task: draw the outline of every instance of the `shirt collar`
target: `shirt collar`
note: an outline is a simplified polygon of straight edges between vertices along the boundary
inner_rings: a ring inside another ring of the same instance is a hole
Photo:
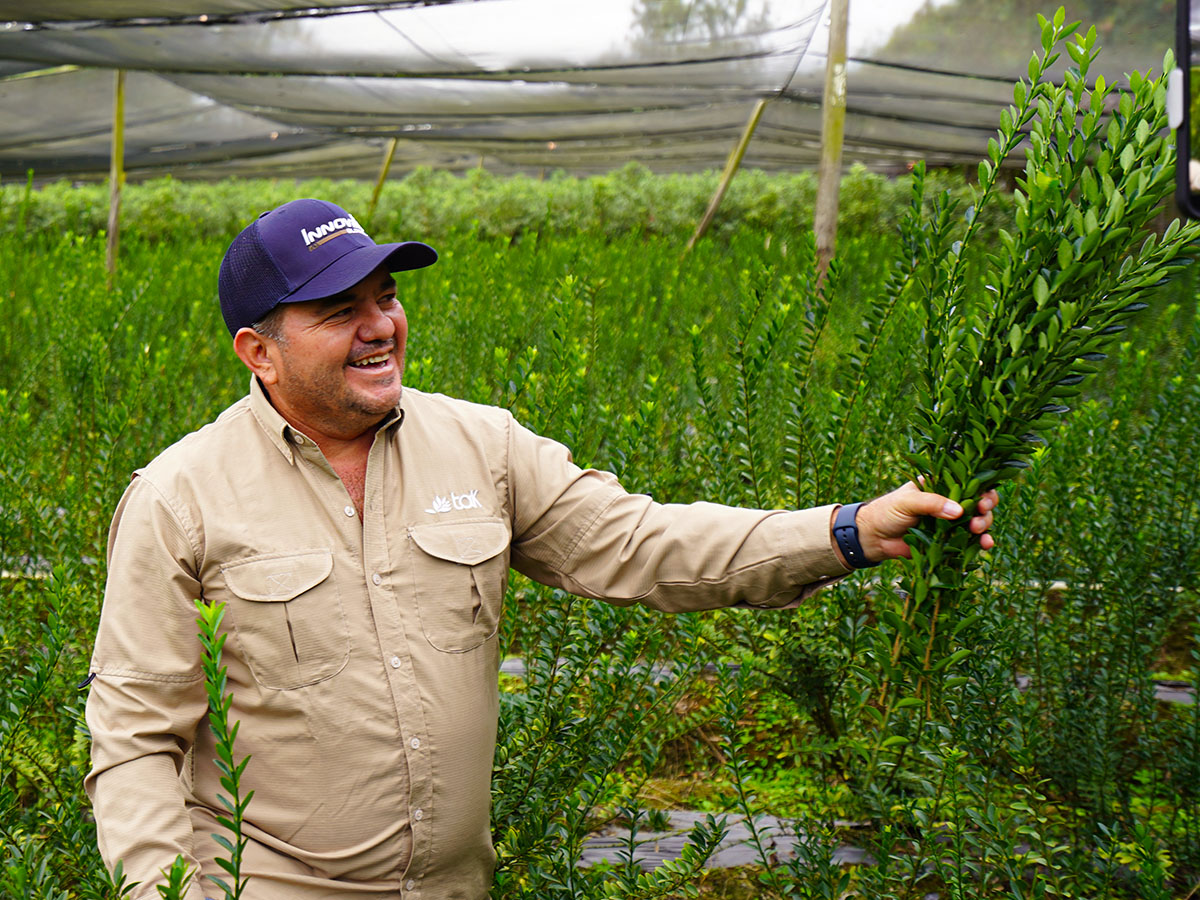
[[[266,391],[257,377],[253,373],[250,377],[249,403],[251,411],[258,423],[272,443],[290,463],[295,464],[296,437],[301,434],[289,424],[272,405]],[[403,421],[404,413],[399,406],[389,412],[379,427],[381,431],[397,426]]]
[[[249,402],[251,412],[271,442],[290,463],[294,463],[293,429],[271,404],[266,392],[256,375],[251,374],[250,379]]]

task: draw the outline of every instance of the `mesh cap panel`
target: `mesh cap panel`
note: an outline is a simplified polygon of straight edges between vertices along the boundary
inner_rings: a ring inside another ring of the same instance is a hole
[[[231,245],[222,263],[219,274],[219,294],[222,313],[231,334],[260,320],[290,291],[290,285],[266,249],[259,235],[257,227],[251,227],[242,232]]]

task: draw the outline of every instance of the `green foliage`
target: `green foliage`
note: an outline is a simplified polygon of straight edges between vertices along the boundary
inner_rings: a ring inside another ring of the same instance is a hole
[[[157,885],[156,889],[164,900],[179,900],[187,889],[189,880],[193,874],[190,868],[181,856],[177,856],[170,869],[164,872],[168,882],[164,885]]]
[[[656,175],[634,162],[610,173],[581,179],[556,172],[542,179],[519,175],[501,178],[478,168],[461,176],[423,168],[385,184],[377,211],[368,228],[373,234],[423,238],[441,244],[458,232],[487,240],[533,241],[566,240],[583,231],[602,241],[629,235],[687,240],[716,188],[719,173]],[[349,211],[366,210],[373,185],[349,180],[233,180],[199,184],[165,177],[126,185],[122,201],[123,229],[142,240],[173,245],[199,240],[228,244],[243,226],[261,212],[299,196],[334,197]],[[746,169],[731,185],[709,233],[722,244],[745,230],[791,238],[812,220],[816,183],[812,173],[775,174]],[[0,185],[0,236],[51,233],[96,236],[107,228],[108,187],[59,181],[30,192],[25,182]],[[901,183],[856,165],[844,176],[839,221],[843,233],[889,239],[894,234],[905,189]],[[966,198],[968,188],[961,173],[940,172],[930,176],[938,185]]]
[[[891,35],[881,54],[887,59],[928,65],[928,60],[937,60],[937,68],[958,72],[974,72],[985,76],[1011,72],[1027,59],[1030,46],[1038,41],[1040,31],[1035,18],[1048,7],[1042,0],[957,0],[953,2],[926,5]],[[1106,75],[1117,75],[1145,65],[1145,60],[1156,58],[1165,46],[1174,44],[1175,0],[1073,0],[1065,9],[1071,19],[1095,24],[1102,43],[1112,44],[1105,54]],[[962,40],[946,41],[946,35],[963,35]],[[1065,66],[1060,64],[1055,70],[1056,76]]]
[[[527,584],[507,607],[504,630],[508,647],[521,643],[527,672],[522,689],[501,694],[500,728],[493,784],[493,833],[499,859],[493,897],[654,897],[671,895],[693,882],[718,843],[723,829],[715,820],[697,826],[693,850],[671,868],[643,874],[632,861],[633,836],[626,865],[611,871],[579,867],[585,835],[615,816],[637,823],[645,813],[636,794],[657,761],[662,745],[689,726],[675,714],[676,703],[698,677],[707,656],[706,623],[697,616],[679,616],[667,622],[642,610],[592,605],[564,593]],[[671,660],[670,666],[651,666],[651,660]]]
[[[507,406],[530,427],[568,442],[581,462],[616,471],[627,486],[665,500],[803,506],[873,497],[916,467],[968,500],[983,463],[1027,461],[1002,487],[997,550],[967,579],[939,574],[919,606],[912,571],[894,563],[829,586],[796,611],[664,617],[587,602],[514,579],[502,622],[503,649],[528,667],[502,691],[492,820],[499,861],[494,897],[667,897],[691,892],[729,814],[798,811],[795,863],[773,859],[763,831],[755,897],[1183,897],[1200,878],[1200,705],[1168,706],[1154,699],[1154,671],[1200,679],[1200,507],[1194,494],[1200,415],[1200,351],[1191,274],[1135,298],[1189,229],[1130,244],[1170,166],[1158,134],[1154,81],[1134,81],[1112,138],[1107,120],[1086,122],[1096,89],[1078,82],[1026,84],[996,147],[1015,151],[1019,127],[1035,134],[1018,196],[998,193],[992,158],[974,195],[959,177],[917,171],[924,192],[859,171],[846,178],[839,259],[817,293],[809,221],[813,187],[808,176],[739,175],[715,235],[684,260],[680,252],[716,176],[656,177],[633,167],[597,179],[514,179],[421,172],[386,188],[376,234],[429,237],[442,253],[439,265],[403,278],[402,296],[411,324],[406,384]],[[229,349],[215,300],[215,266],[229,239],[255,212],[300,194],[326,195],[361,210],[370,186],[343,182],[187,184],[163,179],[130,189],[122,267],[112,293],[104,289],[102,192],[96,187],[5,185],[0,200],[23,236],[0,242],[0,570],[0,896],[116,898],[129,889],[101,868],[81,783],[88,761],[80,690],[101,596],[106,523],[131,471],[243,394],[247,378]],[[682,863],[647,874],[631,858],[654,818],[646,786],[683,757],[712,811]],[[624,859],[610,866],[577,866],[588,832],[615,820],[633,823]],[[1089,399],[1031,429],[1036,413],[1056,395],[1094,363]],[[233,852],[244,805],[227,717],[224,785]],[[216,657],[205,668],[216,726],[227,700]],[[953,442],[978,427],[987,440],[1039,430],[1043,444]],[[1101,336],[1138,301],[1151,327]],[[844,867],[835,852],[844,841],[864,847],[875,864]],[[1073,143],[1094,126],[1094,153]],[[1107,148],[1111,196],[1099,167]]]
[[[217,858],[216,862],[232,879],[232,884],[216,876],[209,876],[223,891],[228,900],[240,900],[248,879],[242,876],[241,863],[247,840],[243,833],[246,810],[253,796],[253,789],[242,796],[241,779],[250,757],[245,757],[238,763],[234,757],[234,747],[240,723],[229,721],[229,712],[232,705],[232,694],[226,692],[227,671],[220,661],[227,634],[219,632],[224,613],[224,604],[195,600],[198,613],[199,639],[203,648],[202,664],[209,709],[208,719],[215,738],[216,765],[220,775],[220,783],[230,796],[217,795],[227,813],[217,813],[216,821],[230,832],[231,837],[220,834],[211,835],[228,854],[228,858]],[[178,858],[172,869],[172,878],[181,867]]]
[[[1052,22],[1042,19],[1042,53],[1029,60],[1029,81],[1020,81],[981,169],[977,195],[959,231],[953,221],[954,204],[946,193],[934,201],[932,215],[923,220],[923,172],[915,171],[911,222],[904,230],[923,318],[924,358],[908,459],[928,488],[962,502],[968,518],[977,496],[1027,467],[1050,417],[1069,411],[1065,401],[1077,396],[1129,316],[1148,307],[1141,297],[1183,266],[1177,259],[1200,231],[1173,221],[1159,240],[1145,229],[1172,188],[1173,148],[1160,133],[1165,129],[1166,80],[1131,74],[1129,90],[1114,100],[1116,115],[1104,121],[1110,90],[1102,78],[1089,88],[1086,74],[1097,53],[1094,29],[1079,36],[1060,10]],[[888,716],[904,689],[932,704],[970,648],[955,639],[966,621],[959,611],[971,594],[966,582],[977,563],[977,544],[965,529],[942,521],[926,523],[911,534],[912,564],[906,571],[903,608],[887,612],[894,636],[881,705]],[[1017,181],[1015,230],[1000,229],[1001,251],[988,257],[986,300],[972,302],[965,287],[965,260],[977,233],[976,214],[993,196],[999,167],[1027,139],[1025,176]],[[1061,86],[1045,81],[1045,72],[1057,60],[1062,42],[1074,63]]]

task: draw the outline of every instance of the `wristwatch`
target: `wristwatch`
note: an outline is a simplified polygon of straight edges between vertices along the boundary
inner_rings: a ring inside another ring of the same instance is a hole
[[[849,565],[854,569],[874,567],[877,563],[868,559],[861,545],[856,521],[857,513],[866,502],[859,502],[841,506],[836,515],[833,526],[833,535],[839,549]]]

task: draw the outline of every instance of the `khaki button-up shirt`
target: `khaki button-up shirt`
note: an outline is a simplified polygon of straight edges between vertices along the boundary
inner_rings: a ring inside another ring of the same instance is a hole
[[[107,589],[93,658],[87,721],[93,737],[93,767],[84,784],[94,803],[101,852],[110,867],[122,859],[136,899],[155,898],[162,871],[180,853],[204,876],[225,874],[216,866],[220,784],[201,671],[194,598],[223,602],[231,718],[241,722],[236,756],[251,756],[242,784],[255,794],[248,808],[246,865],[251,900],[342,897],[485,898],[495,857],[490,843],[489,784],[497,724],[498,622],[509,568],[580,595],[674,612],[735,605],[784,606],[845,571],[830,544],[831,507],[795,512],[744,510],[707,504],[665,505],[624,491],[610,474],[575,467],[566,449],[519,426],[506,411],[406,389],[400,407],[379,429],[369,454],[361,521],[344,486],[311,439],[289,427],[252,378],[251,393],[210,424],[173,445],[134,477],[116,512],[109,540]],[[196,880],[188,900],[221,895],[207,880]]]

